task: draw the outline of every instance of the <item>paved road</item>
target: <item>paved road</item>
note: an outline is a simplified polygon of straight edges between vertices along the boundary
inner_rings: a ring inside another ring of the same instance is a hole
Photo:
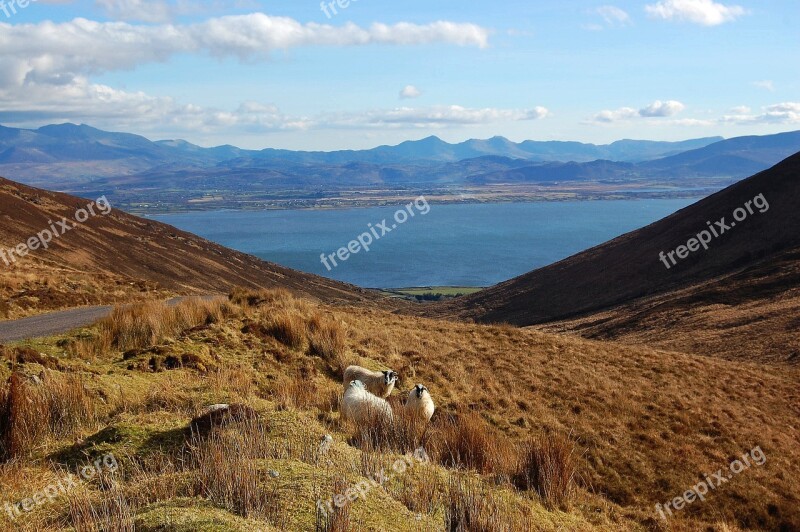
[[[55,312],[12,321],[0,322],[0,343],[17,341],[50,336],[66,333],[74,329],[92,324],[109,315],[114,307],[110,306],[95,306],[78,308]],[[178,297],[167,301],[168,304],[173,305],[185,299],[190,299],[190,297]],[[204,300],[210,300],[223,296],[213,295],[199,296]]]
[[[92,307],[79,308],[45,314],[12,321],[0,322],[0,343],[50,336],[64,333],[77,328],[89,325],[109,315],[114,307],[110,306],[96,306]]]

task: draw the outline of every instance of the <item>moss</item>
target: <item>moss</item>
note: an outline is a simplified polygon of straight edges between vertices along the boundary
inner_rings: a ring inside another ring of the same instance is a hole
[[[75,466],[98,458],[108,454],[114,455],[118,460],[126,456],[136,456],[143,459],[152,454],[174,451],[182,447],[186,440],[187,434],[185,427],[181,426],[168,429],[134,425],[126,423],[119,423],[104,428],[80,442],[55,453],[50,457],[55,461],[68,466]]]
[[[137,531],[148,532],[164,531],[177,532],[241,532],[257,530],[262,531],[271,531],[278,530],[267,523],[258,521],[244,519],[215,506],[210,502],[197,498],[177,498],[169,501],[156,503],[146,507],[137,512],[135,520],[135,527]]]

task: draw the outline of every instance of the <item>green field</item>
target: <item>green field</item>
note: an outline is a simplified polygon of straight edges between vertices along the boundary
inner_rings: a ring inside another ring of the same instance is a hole
[[[392,289],[385,289],[384,291],[389,293],[406,297],[416,298],[435,299],[452,298],[475,293],[483,290],[483,287],[468,287],[446,286],[440,287],[412,287]]]

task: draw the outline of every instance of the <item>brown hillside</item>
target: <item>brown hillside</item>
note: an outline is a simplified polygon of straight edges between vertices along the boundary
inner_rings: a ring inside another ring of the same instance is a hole
[[[19,501],[40,489],[58,464],[71,470],[104,453],[114,453],[123,467],[108,484],[90,483],[74,495],[40,507],[13,522],[0,511],[0,525],[19,530],[115,530],[104,513],[136,530],[316,530],[315,501],[333,496],[395,461],[397,456],[421,443],[433,462],[398,475],[351,505],[350,525],[332,530],[397,531],[472,531],[579,530],[675,532],[760,530],[793,531],[800,527],[800,474],[798,369],[627,346],[507,327],[428,320],[367,309],[324,306],[277,292],[256,297],[263,303],[253,306],[245,293],[229,302],[185,303],[192,312],[176,312],[158,303],[127,309],[98,327],[36,343],[36,350],[0,349],[0,391],[21,406],[4,420],[0,406],[0,445],[14,443],[14,461],[0,465],[0,481],[8,501]],[[352,362],[375,369],[392,368],[402,375],[391,401],[398,404],[415,383],[425,383],[436,402],[437,412],[421,440],[407,436],[384,452],[371,447],[340,415],[341,369]],[[517,446],[549,436],[573,441],[577,488],[566,506],[548,506],[547,499],[516,479],[521,466]],[[244,421],[203,442],[187,442],[186,427],[208,404],[244,404],[262,419],[255,427]],[[655,510],[758,447],[765,461],[732,475],[703,501],[695,501],[665,520]],[[126,315],[156,317],[162,333],[145,337]],[[462,529],[451,517],[460,505],[472,517]],[[457,482],[472,477],[474,497],[465,497]],[[62,406],[71,424],[59,423],[50,404]],[[325,434],[332,436],[330,452],[317,451]],[[3,390],[12,369],[18,373]]]
[[[440,305],[426,306],[422,312],[432,316],[470,318],[483,322],[506,322],[522,326],[544,323],[584,315],[645,297],[680,289],[726,275],[733,275],[763,263],[762,272],[769,277],[750,288],[743,287],[749,298],[772,297],[797,286],[797,277],[790,275],[769,275],[770,270],[778,271],[775,261],[781,253],[800,247],[800,212],[798,208],[800,159],[798,154],[767,170],[732,186],[655,223],[549,266],[534,271],[481,292]],[[756,209],[746,219],[711,241],[708,251],[701,248],[667,270],[659,258],[659,253],[672,251],[708,227],[707,221],[715,222],[723,217],[728,225],[733,221],[733,211],[760,194],[768,201],[769,209],[762,214]],[[763,295],[753,291],[759,287],[765,288]]]
[[[98,214],[51,242],[48,249],[37,249],[10,266],[0,257],[0,285],[3,289],[0,319],[25,314],[28,307],[35,306],[40,310],[92,303],[111,302],[129,298],[136,293],[158,291],[183,294],[227,292],[232,286],[259,287],[280,286],[329,303],[358,302],[382,299],[380,295],[357,287],[302,273],[229,249],[162,223],[133,216],[114,209],[107,215],[100,215],[99,207],[94,208]],[[74,223],[75,212],[89,204],[89,200],[29,187],[0,178],[0,249],[8,250],[46,229],[54,222],[65,218]],[[23,311],[14,306],[14,301],[26,299]]]
[[[613,340],[691,353],[708,354],[730,358],[800,364],[800,249],[794,249],[730,275],[675,291],[641,299],[587,316],[536,326],[540,330],[554,332],[575,332],[586,338]]]

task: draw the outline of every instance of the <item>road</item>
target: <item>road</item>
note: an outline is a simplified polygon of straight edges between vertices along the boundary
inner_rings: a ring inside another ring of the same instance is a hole
[[[114,307],[110,306],[96,306],[94,307],[85,307],[50,313],[12,321],[0,322],[0,343],[10,342],[34,338],[50,336],[64,333],[77,328],[89,325],[109,315]]]
[[[66,333],[74,329],[90,325],[107,316],[112,312],[114,306],[95,306],[91,307],[84,307],[55,312],[11,321],[0,322],[0,343],[4,343],[51,336]],[[177,297],[166,301],[170,306],[192,297]],[[205,301],[224,296],[215,295],[198,296]]]

